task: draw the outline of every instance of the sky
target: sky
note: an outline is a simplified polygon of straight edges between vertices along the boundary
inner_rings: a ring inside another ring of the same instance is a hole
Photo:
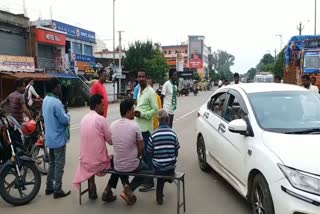
[[[162,45],[175,45],[187,41],[189,35],[205,35],[205,44],[215,50],[222,49],[235,56],[235,65],[230,69],[234,72],[246,73],[251,67],[255,67],[264,54],[269,53],[273,54],[286,44],[291,37],[298,34],[297,27],[301,21],[305,29],[301,32],[305,35],[314,34],[314,22],[315,0],[310,0],[115,0],[115,7],[116,31],[122,30],[123,43],[125,47],[136,40],[145,40],[149,39]],[[112,51],[113,30],[112,26],[113,12],[113,0],[25,0],[28,15],[31,20],[44,19],[50,19],[50,6],[52,6],[52,15],[53,19],[96,32],[98,38],[102,39]],[[0,9],[8,10],[14,13],[23,13],[23,0],[0,0]],[[317,7],[318,12],[317,29],[320,34],[320,1]],[[278,35],[282,34],[282,46]],[[118,32],[115,39],[118,45]]]

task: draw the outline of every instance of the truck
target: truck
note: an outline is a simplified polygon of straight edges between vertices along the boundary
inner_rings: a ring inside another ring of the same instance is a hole
[[[316,75],[320,72],[320,35],[307,35],[305,36],[293,36],[289,41],[285,48],[285,61],[283,77],[283,82],[288,84],[292,84],[301,85],[301,76],[305,74],[309,75],[316,78],[316,84],[319,88],[320,84],[320,76]]]
[[[272,73],[270,72],[260,72],[256,74],[254,78],[254,82],[257,83],[270,83],[274,82],[274,78]]]

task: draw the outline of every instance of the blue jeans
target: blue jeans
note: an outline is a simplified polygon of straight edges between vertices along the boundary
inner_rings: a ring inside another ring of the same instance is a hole
[[[64,172],[65,161],[66,151],[66,146],[62,146],[64,147],[53,149],[49,149],[49,168],[47,176],[47,190],[54,190],[54,192],[61,192],[62,190],[62,179]]]
[[[149,139],[151,135],[149,131],[145,131],[147,132],[142,132],[142,134],[144,142],[144,150],[143,161],[146,163],[150,170],[152,170],[153,169],[152,156],[148,151],[147,153],[147,148],[146,150],[148,143]],[[145,183],[143,184],[150,185],[154,186],[154,182],[153,178],[147,178],[149,179],[145,179]]]

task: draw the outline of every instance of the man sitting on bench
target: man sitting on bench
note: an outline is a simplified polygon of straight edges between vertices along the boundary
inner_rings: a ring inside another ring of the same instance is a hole
[[[119,172],[132,172],[137,173],[141,172],[148,173],[153,173],[144,162],[139,158],[142,156],[144,149],[144,143],[143,139],[139,125],[135,122],[134,117],[134,101],[130,99],[125,99],[120,104],[120,108],[121,118],[111,124],[112,137],[114,158],[114,169]],[[133,192],[144,182],[144,177],[134,177],[130,184],[128,176],[120,175],[121,180],[124,186],[124,191],[120,195],[129,205],[133,205],[136,201],[136,197]]]
[[[155,174],[160,175],[173,175],[175,172],[176,163],[176,159],[178,155],[178,151],[180,147],[177,135],[169,126],[169,114],[163,109],[158,112],[159,117],[159,121],[160,125],[158,129],[154,131],[149,139],[147,146],[147,150],[151,155]],[[173,182],[159,178],[157,179],[156,196],[157,204],[162,205],[163,203],[163,191],[165,182]]]
[[[100,172],[101,170],[111,168],[111,162],[106,145],[106,142],[112,146],[111,131],[103,115],[104,109],[103,97],[98,94],[94,94],[90,99],[90,112],[81,120],[80,127],[80,163],[77,169],[73,182],[74,186],[79,189],[81,183],[88,180],[89,192],[89,198],[93,200],[97,199],[97,195],[95,181],[95,175],[101,175]],[[111,175],[109,182],[102,195],[102,200],[109,202],[116,200],[116,198],[112,192],[112,188],[116,188],[116,186],[118,179],[118,175]]]

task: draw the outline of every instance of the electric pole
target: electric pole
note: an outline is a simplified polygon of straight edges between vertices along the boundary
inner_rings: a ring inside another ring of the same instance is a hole
[[[315,0],[315,19],[314,30],[314,34],[317,35],[317,0]]]
[[[119,68],[118,72],[119,78],[119,95],[120,95],[122,91],[121,89],[122,89],[121,85],[122,71],[121,59],[122,57],[122,39],[121,35],[122,37],[122,32],[125,32],[123,31],[118,31],[119,35]]]
[[[113,66],[115,66],[115,0],[113,0]]]
[[[27,13],[26,4],[25,0],[22,1],[23,5],[23,12],[25,17],[27,17]]]
[[[298,27],[297,28],[297,29],[299,32],[300,37],[302,34],[303,29],[304,31],[304,26],[302,26],[302,22],[300,22]]]

